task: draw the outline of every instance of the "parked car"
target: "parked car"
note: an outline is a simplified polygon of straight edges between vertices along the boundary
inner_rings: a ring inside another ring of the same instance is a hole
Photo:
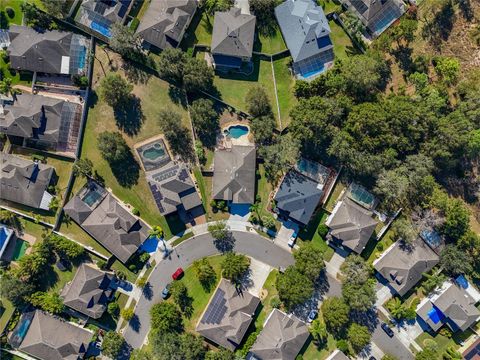
[[[292,248],[294,247],[296,240],[297,236],[298,236],[296,232],[293,232],[293,233],[290,238],[288,242],[288,246]]]
[[[181,278],[184,274],[184,272],[182,268],[180,266],[172,275],[173,280],[177,280]]]
[[[384,323],[383,324],[382,322],[381,327],[389,337],[393,337],[394,336],[394,332],[393,331],[389,326],[388,324]]]
[[[316,310],[311,310],[308,316],[307,321],[308,323],[312,323],[315,318],[317,317],[318,313],[318,311]]]
[[[163,290],[161,294],[162,298],[163,299],[167,299],[169,297],[170,293],[169,288],[170,288],[170,284],[167,284]]]
[[[373,356],[371,356],[370,355],[369,360],[375,360],[377,359]]]

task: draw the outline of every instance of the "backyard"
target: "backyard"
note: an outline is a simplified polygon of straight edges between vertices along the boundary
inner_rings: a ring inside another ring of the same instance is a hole
[[[343,59],[349,56],[355,55],[361,53],[358,49],[352,42],[350,38],[340,25],[338,25],[335,21],[331,20],[329,24],[331,31],[330,35],[334,48],[334,54],[337,59]]]
[[[1,0],[0,3],[0,12],[5,13],[5,17],[1,16],[3,17],[1,21],[2,21],[2,28],[6,28],[8,26],[3,26],[4,25],[12,24],[21,25],[22,23],[23,14],[21,10],[21,6],[23,2],[23,0]],[[12,8],[14,17],[10,17],[6,12],[6,8]],[[7,20],[7,24],[3,24],[3,23],[6,19]]]
[[[309,222],[308,226],[300,231],[298,235],[298,245],[300,246],[306,242],[311,242],[314,246],[318,248],[324,252],[324,257],[325,261],[329,261],[333,255],[334,251],[318,233],[318,227],[323,224],[324,224],[329,214],[328,212],[323,209],[321,209],[314,215],[313,219]]]

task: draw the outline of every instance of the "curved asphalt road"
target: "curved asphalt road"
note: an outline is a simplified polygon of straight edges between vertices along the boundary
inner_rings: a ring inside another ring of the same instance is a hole
[[[150,287],[147,289],[151,296],[142,295],[137,304],[134,317],[129,323],[124,332],[124,337],[127,343],[134,348],[140,348],[143,344],[150,328],[149,320],[150,322],[149,310],[153,305],[161,300],[161,292],[168,282],[172,281],[171,274],[179,267],[186,268],[196,260],[207,256],[211,256],[219,253],[218,249],[214,246],[213,238],[210,233],[206,233],[191,238],[179,244],[171,254],[170,258],[164,260],[159,263],[152,272],[149,277]],[[232,231],[233,237],[235,241],[233,251],[240,253],[245,254],[271,266],[277,268],[281,266],[286,267],[294,263],[292,254],[288,251],[276,245],[269,240],[255,233],[251,233],[238,231]]]

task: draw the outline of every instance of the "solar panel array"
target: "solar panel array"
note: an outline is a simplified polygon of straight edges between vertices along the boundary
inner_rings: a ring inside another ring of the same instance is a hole
[[[150,189],[154,198],[156,204],[160,212],[163,213],[165,210],[162,204],[163,196],[159,190],[158,192],[158,189],[156,185],[149,182],[148,182]]]
[[[219,324],[224,317],[226,313],[227,309],[226,303],[227,301],[225,297],[225,292],[221,289],[217,289],[217,290],[206,311],[201,321],[202,323],[213,324]]]
[[[351,3],[360,14],[363,14],[368,8],[368,7],[364,2],[364,0],[350,0]]]
[[[179,179],[184,182],[189,178],[189,175],[186,169],[184,168],[183,168],[178,176]]]
[[[156,181],[161,182],[166,179],[170,178],[176,175],[178,171],[179,167],[179,165],[176,165],[174,166],[162,171],[160,171],[152,176],[152,178]]]

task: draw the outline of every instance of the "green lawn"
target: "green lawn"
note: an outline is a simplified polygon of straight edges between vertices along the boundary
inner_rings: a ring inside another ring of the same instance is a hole
[[[99,98],[96,103],[91,103],[90,106],[83,144],[81,157],[90,159],[94,164],[94,168],[105,181],[106,186],[112,189],[113,193],[125,202],[138,209],[142,218],[151,225],[161,225],[167,238],[182,230],[177,223],[170,224],[161,216],[150,191],[143,171],[138,169],[128,172],[128,185],[121,185],[119,181],[125,175],[121,169],[117,169],[117,178],[114,174],[110,166],[102,157],[98,150],[97,137],[102,131],[119,131],[111,108]],[[136,122],[129,124],[131,135],[123,134],[126,141],[132,149],[134,144],[161,133],[157,118],[158,113],[161,109],[170,108],[181,114],[185,125],[189,124],[187,113],[181,103],[186,103],[183,94],[176,91],[167,83],[155,77],[150,77],[147,82],[135,85],[133,92],[140,100],[144,120],[140,124]],[[97,60],[95,63],[97,75],[102,74]],[[132,162],[131,167],[140,166]],[[103,52],[98,52],[100,58]]]
[[[73,161],[69,161],[64,158],[43,152],[24,148],[18,146],[12,145],[12,153],[27,159],[31,160],[33,154],[44,156],[46,159],[46,164],[54,167],[57,179],[56,186],[58,192],[57,196],[62,200],[64,196],[73,165]],[[41,220],[49,223],[54,224],[56,216],[60,209],[57,212],[35,209],[15,203],[6,202],[7,205],[31,216],[39,215]]]
[[[186,34],[180,46],[185,51],[190,48],[197,44],[202,45],[211,46],[211,41],[213,26],[213,16],[207,16],[204,11],[199,10],[196,13],[190,24],[189,28],[187,29]]]
[[[5,15],[7,20],[9,24],[12,24],[21,25],[22,23],[23,14],[21,10],[21,6],[23,2],[23,0],[1,0],[0,3],[0,11],[3,12],[5,11]],[[14,14],[13,18],[10,18],[6,12],[6,8],[9,7],[13,9],[14,13]]]
[[[372,239],[368,242],[366,247],[362,253],[362,256],[366,259],[368,263],[372,263],[394,242],[392,238],[392,231],[393,230],[389,229],[379,242],[375,241]]]
[[[270,193],[273,191],[273,187],[271,183],[267,179],[265,173],[265,169],[263,164],[258,164],[258,170],[259,176],[256,177],[257,181],[257,189],[256,187],[257,195],[261,196],[260,211],[262,216],[271,213],[268,211],[269,197]]]
[[[51,231],[51,229],[43,226],[44,225],[38,224],[34,222],[26,219],[22,219],[21,223],[23,228],[23,232],[25,233],[33,236],[38,240],[42,239],[42,235],[43,235]]]
[[[172,246],[176,246],[183,242],[184,241],[194,236],[193,232],[189,232],[187,233],[181,237],[172,242]]]
[[[15,309],[15,308],[12,303],[8,300],[4,298],[0,298],[1,304],[0,326],[0,333],[2,333],[5,328],[6,325],[10,319]]]
[[[298,237],[298,242],[299,246],[306,242],[310,241],[314,245],[324,252],[325,261],[329,261],[333,255],[334,251],[318,233],[317,231],[319,224],[324,224],[329,214],[325,210],[321,209],[315,215],[313,219],[309,222],[308,226],[300,231]]]
[[[263,289],[266,290],[267,294],[262,300],[262,307],[260,312],[255,320],[255,326],[258,330],[258,328],[262,328],[265,321],[267,317],[273,309],[270,303],[272,298],[276,297],[278,294],[275,284],[276,284],[276,280],[279,273],[278,270],[274,269],[270,273],[265,281],[263,285]]]
[[[212,221],[225,220],[229,218],[229,212],[224,212],[218,211],[215,213],[212,208],[210,204],[212,197],[212,185],[213,177],[205,176],[202,175],[200,170],[198,168],[194,170],[194,174],[198,184],[202,198],[202,199],[206,213],[207,221]]]
[[[462,333],[454,334],[451,339],[438,333],[433,336],[426,332],[419,335],[415,340],[423,349],[426,346],[430,343],[435,343],[435,348],[441,355],[447,348],[452,347],[457,350],[461,346],[460,344],[473,334],[474,331],[468,330]]]
[[[132,283],[135,283],[138,276],[138,273],[135,273],[129,270],[127,266],[126,266],[121,262],[119,260],[115,260],[111,266],[111,268],[112,270],[121,271],[126,274],[127,280]]]
[[[318,347],[316,343],[312,339],[311,337],[308,339],[303,349],[304,350],[303,357],[304,360],[323,360],[327,358],[336,348],[336,342],[333,336],[329,334],[327,339],[327,343],[322,347]]]
[[[266,36],[261,34],[255,39],[254,47],[254,51],[259,52],[266,54],[272,55],[280,52],[287,49],[280,30],[278,26],[277,26],[274,33],[270,36]]]
[[[324,206],[325,209],[330,212],[333,211],[335,205],[339,197],[342,192],[346,187],[344,183],[339,180],[335,185],[335,186],[328,199]]]
[[[290,111],[297,102],[297,100],[294,95],[293,90],[295,83],[295,79],[291,74],[288,65],[291,59],[290,57],[286,57],[281,59],[273,61],[278,98],[278,103],[279,103],[282,128],[284,128],[289,125],[290,119]]]
[[[355,47],[345,31],[335,22],[332,19],[329,23],[331,30],[330,37],[332,42],[334,46],[334,53],[336,58],[340,59],[345,58],[351,55],[360,53],[360,51]]]
[[[325,13],[326,14],[327,14],[337,9],[338,8],[340,3],[336,0],[317,0],[317,2],[323,9]]]
[[[180,281],[184,283],[188,290],[188,294],[193,300],[192,304],[193,310],[192,315],[188,318],[184,318],[185,331],[194,331],[197,323],[200,318],[216,288],[216,285],[208,292],[203,288],[198,279],[192,266],[191,266],[185,270],[185,275]],[[225,256],[218,255],[207,258],[217,274],[217,285],[220,280],[220,276],[221,270],[220,265],[224,257]]]

